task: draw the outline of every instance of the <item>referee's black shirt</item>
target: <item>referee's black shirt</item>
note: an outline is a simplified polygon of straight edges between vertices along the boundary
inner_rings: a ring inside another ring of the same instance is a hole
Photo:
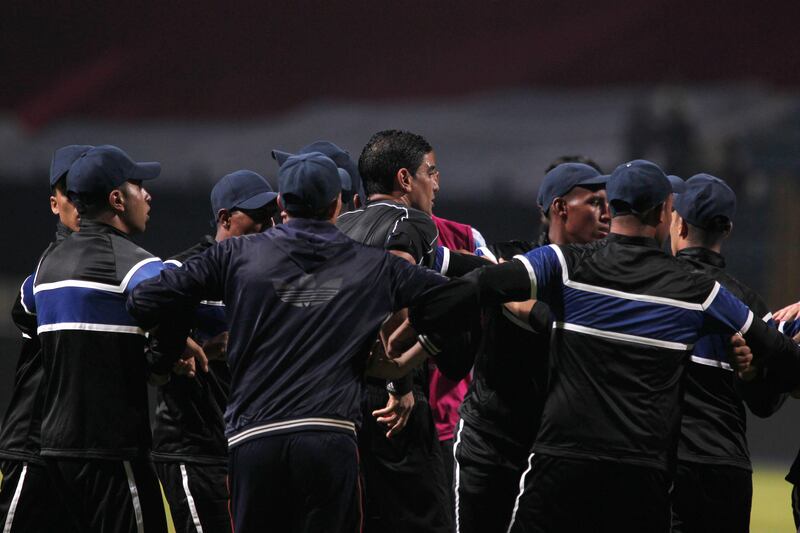
[[[473,313],[477,307],[513,300],[540,299],[550,305],[555,321],[551,347],[550,389],[534,451],[546,455],[611,461],[667,470],[673,462],[680,428],[680,404],[684,371],[692,346],[704,333],[732,334],[740,330],[755,353],[781,368],[785,387],[792,387],[800,374],[797,348],[789,339],[755,318],[745,305],[708,276],[694,272],[690,265],[664,253],[654,239],[613,234],[593,244],[542,247],[517,257],[517,261],[480,269],[443,287],[431,290],[410,312],[412,324],[422,333],[451,330],[459,314]]]

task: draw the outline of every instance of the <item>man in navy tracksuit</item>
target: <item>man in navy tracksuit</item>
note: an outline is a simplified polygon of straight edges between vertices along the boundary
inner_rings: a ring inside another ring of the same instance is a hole
[[[228,355],[232,378],[228,409],[225,414],[230,457],[231,510],[236,533],[255,531],[357,531],[361,521],[356,430],[361,421],[360,406],[368,352],[388,314],[407,306],[426,288],[447,281],[442,276],[376,249],[361,245],[344,236],[333,224],[341,208],[341,176],[334,162],[318,152],[289,157],[279,172],[280,203],[289,218],[287,223],[264,233],[227,240],[188,260],[181,269],[164,271],[159,278],[140,286],[128,301],[129,312],[150,325],[161,323],[161,334],[174,323],[173,317],[187,315],[200,300],[225,300],[229,331]],[[174,327],[176,340],[187,332]]]
[[[224,301],[203,301],[198,307],[192,339],[201,346],[208,359],[208,371],[196,371],[194,376],[173,374],[168,382],[159,387],[153,430],[153,450],[151,454],[168,502],[177,533],[209,531],[217,533],[230,532],[231,527],[228,506],[227,470],[228,457],[223,416],[230,388],[230,373],[225,353],[228,326],[225,317]],[[178,268],[188,259],[205,251],[217,242],[243,235],[257,233],[272,225],[272,216],[277,209],[276,201],[277,195],[263,177],[249,170],[239,170],[221,178],[211,191],[211,204],[216,227],[215,236],[207,235],[189,249],[165,261],[165,266]]]

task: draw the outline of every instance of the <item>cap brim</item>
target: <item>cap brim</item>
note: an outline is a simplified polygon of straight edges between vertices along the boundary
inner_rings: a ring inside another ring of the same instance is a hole
[[[60,171],[59,170],[56,174],[51,173],[50,178],[50,187],[54,187],[59,180],[65,175],[66,175],[69,169],[69,167],[65,169]]]
[[[134,169],[132,179],[137,180],[149,180],[157,178],[160,174],[161,170],[161,164],[157,162],[142,162],[140,163],[136,163]]]
[[[670,183],[672,188],[672,192],[677,194],[685,192],[686,187],[686,182],[678,176],[672,175],[668,175],[667,177]]]
[[[266,191],[258,194],[236,205],[235,208],[246,209],[258,209],[277,199],[278,193]]]
[[[282,166],[287,159],[296,154],[293,154],[279,150],[275,149],[276,150],[272,150],[272,155],[273,159],[275,159],[279,166]]]
[[[342,191],[352,191],[352,183],[350,174],[346,170],[337,167],[340,179],[341,187]]]
[[[611,175],[600,175],[595,177],[583,180],[574,186],[593,185],[606,185]]]

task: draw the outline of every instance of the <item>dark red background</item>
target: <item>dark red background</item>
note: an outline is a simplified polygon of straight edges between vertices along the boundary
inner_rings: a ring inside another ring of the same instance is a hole
[[[81,115],[136,119],[153,117],[238,118],[275,113],[313,99],[424,99],[510,87],[546,87],[732,80],[755,80],[788,87],[800,86],[798,23],[800,2],[652,0],[629,2],[505,2],[466,0],[459,2],[362,1],[218,2],[199,0],[192,2],[117,2],[94,8],[83,2],[14,2],[4,8],[0,47],[0,109],[14,111],[26,127],[33,130],[63,116]]]

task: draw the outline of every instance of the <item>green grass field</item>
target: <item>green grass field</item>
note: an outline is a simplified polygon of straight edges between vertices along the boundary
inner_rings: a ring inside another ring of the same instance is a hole
[[[791,485],[784,480],[786,469],[756,464],[754,468],[753,483],[753,504],[751,514],[751,533],[783,533],[796,531],[793,524],[791,509]]]

